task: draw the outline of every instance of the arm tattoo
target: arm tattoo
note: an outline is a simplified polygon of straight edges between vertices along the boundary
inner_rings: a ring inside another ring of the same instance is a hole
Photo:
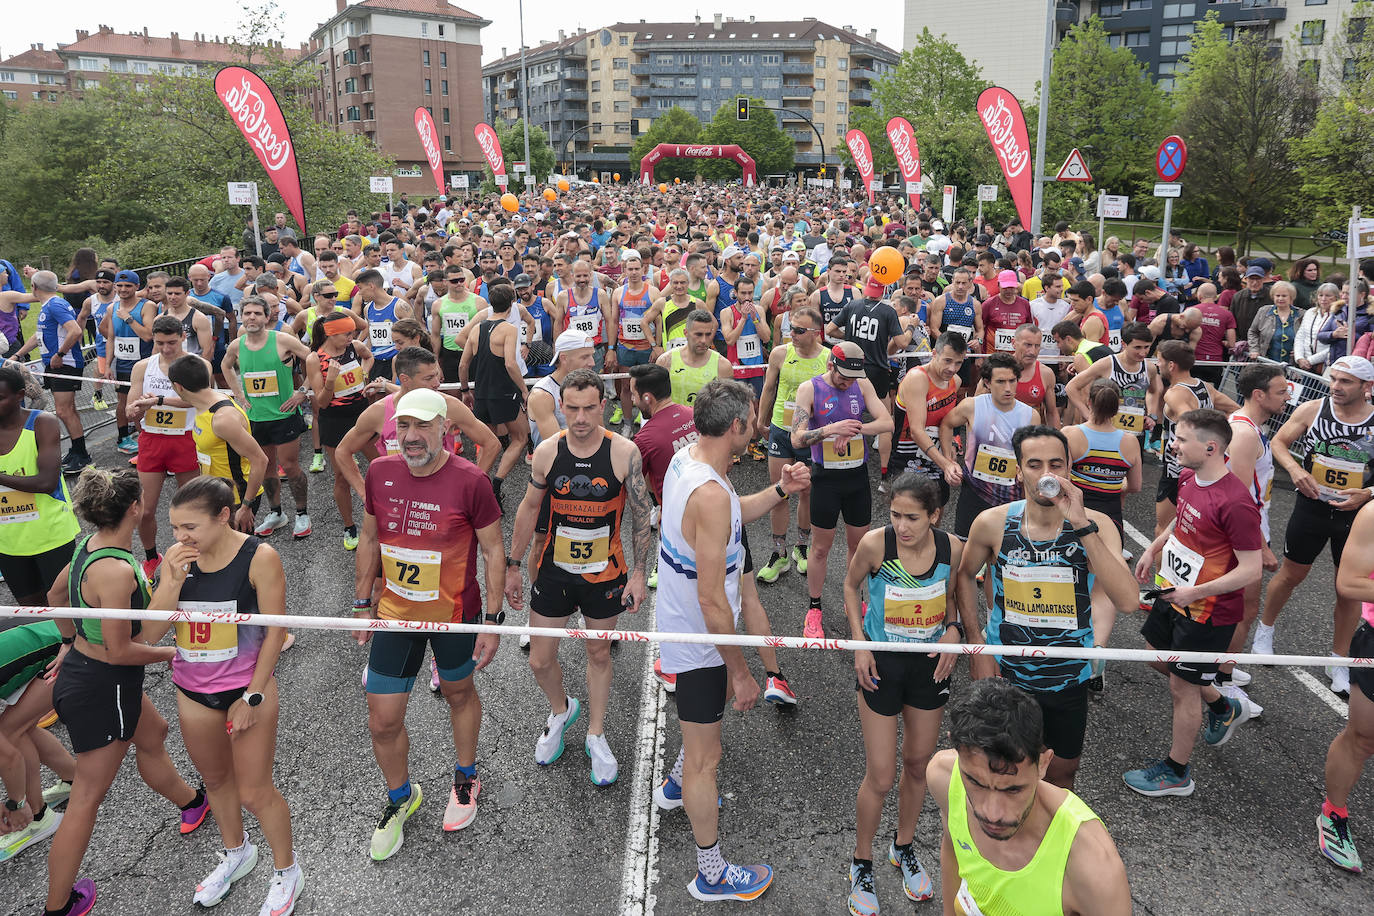
[[[642,459],[637,447],[631,451],[629,470],[625,485],[627,497],[632,512],[632,538],[635,566],[640,569],[647,569],[654,546],[654,537],[650,522],[652,502],[642,470]]]
[[[805,430],[802,434],[803,447],[813,445],[823,440],[825,436],[821,429],[807,429],[810,417],[810,411],[799,405],[795,408],[791,431]]]

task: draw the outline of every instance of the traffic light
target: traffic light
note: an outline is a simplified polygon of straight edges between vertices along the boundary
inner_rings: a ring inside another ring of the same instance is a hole
[[[826,173],[826,168],[823,164],[819,170],[820,177],[824,177]]]
[[[741,121],[745,121],[749,120],[749,99],[746,97],[737,97],[737,120]]]

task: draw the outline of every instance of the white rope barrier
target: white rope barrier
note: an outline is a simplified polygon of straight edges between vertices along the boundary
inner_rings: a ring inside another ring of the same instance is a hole
[[[682,633],[628,630],[603,630],[332,617],[218,612],[27,606],[0,606],[0,617],[106,619],[269,626],[303,629],[407,633],[415,635],[446,633],[490,634],[500,636],[528,636],[641,643],[671,643],[834,651],[875,651],[1037,659],[1070,659],[1169,663],[1176,662],[1302,667],[1374,667],[1374,658],[1156,650],[1146,649],[877,642],[865,640],[795,637],[771,635]]]

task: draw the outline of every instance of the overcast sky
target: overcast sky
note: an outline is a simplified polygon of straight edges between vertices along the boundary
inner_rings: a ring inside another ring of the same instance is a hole
[[[167,35],[174,30],[185,36],[197,31],[228,36],[239,23],[243,1],[256,6],[261,0],[246,0],[205,6],[161,0],[57,0],[61,15],[40,3],[15,2],[7,2],[3,29],[0,33],[0,58],[10,57],[41,41],[48,48],[75,40],[75,28],[94,31],[102,22],[121,32],[141,31],[146,26],[152,34]],[[789,19],[813,16],[835,26],[852,26],[862,34],[877,27],[879,42],[900,50],[902,34],[900,3],[870,3],[836,14],[836,3],[819,0],[793,0],[788,4],[674,5],[671,18],[686,21],[699,14],[707,21],[718,11],[744,20],[751,14],[761,19],[777,17],[784,8]],[[642,18],[665,20],[665,15],[646,16],[643,2],[607,0],[575,5],[558,0],[525,0],[526,38],[529,47],[557,37],[557,30],[593,29],[619,21],[635,22]],[[506,0],[478,0],[456,4],[494,23],[483,30],[484,62],[497,58],[503,45],[513,52],[520,45],[517,5]],[[282,39],[292,47],[307,39],[315,26],[335,13],[335,0],[295,0],[279,4],[286,11]]]

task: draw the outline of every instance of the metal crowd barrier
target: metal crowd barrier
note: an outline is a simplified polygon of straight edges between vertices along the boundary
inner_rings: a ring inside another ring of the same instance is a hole
[[[1292,393],[1282,412],[1276,415],[1265,424],[1265,433],[1273,437],[1301,403],[1330,395],[1330,381],[1320,375],[1262,357],[1254,360],[1226,363],[1223,368],[1222,383],[1217,389],[1239,403],[1240,399],[1237,386],[1239,375],[1248,364],[1263,363],[1282,366]],[[1290,453],[1300,461],[1303,456],[1299,449],[1300,438],[1290,449]]]

